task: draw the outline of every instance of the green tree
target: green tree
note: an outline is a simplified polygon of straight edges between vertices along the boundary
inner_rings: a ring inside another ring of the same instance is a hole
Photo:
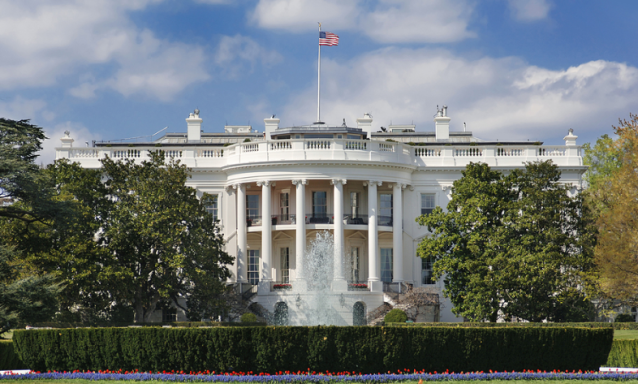
[[[586,316],[589,307],[579,288],[582,274],[591,267],[591,238],[586,234],[587,216],[580,196],[570,197],[570,187],[559,184],[560,173],[557,167],[549,162],[527,164],[524,170],[515,170],[506,176],[484,164],[470,164],[463,172],[463,177],[455,182],[452,191],[452,198],[445,213],[439,206],[430,214],[416,219],[433,234],[419,244],[418,253],[420,257],[433,257],[435,261],[433,268],[435,279],[444,278],[446,286],[443,294],[453,302],[453,313],[474,320],[496,321],[499,315],[534,321],[548,320],[557,321]]]
[[[638,243],[638,175],[636,171],[638,167],[638,115],[630,114],[630,120],[620,120],[620,124],[614,130],[618,137],[611,146],[612,151],[618,154],[618,169],[605,179],[604,186],[595,197],[598,204],[605,207],[600,213],[597,223],[598,229],[598,243],[595,251],[596,263],[599,275],[599,286],[603,296],[611,300],[619,300],[621,303],[634,306],[638,305]]]
[[[57,201],[53,183],[34,162],[42,148],[42,142],[46,138],[41,128],[31,124],[27,120],[17,121],[0,118],[0,198],[10,204],[0,204],[0,226],[12,221],[27,225],[63,218],[68,221],[73,219],[68,205]],[[59,286],[53,282],[52,277],[45,274],[39,275],[25,269],[25,265],[19,260],[20,252],[8,243],[3,235],[0,239],[0,333],[5,331],[17,321],[28,322],[42,321],[51,317],[57,308],[56,295],[59,291]]]

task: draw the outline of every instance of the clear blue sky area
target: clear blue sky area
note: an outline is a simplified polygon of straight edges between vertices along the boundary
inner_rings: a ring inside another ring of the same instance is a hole
[[[356,125],[355,119],[367,112],[373,114],[375,127],[414,122],[418,131],[432,131],[436,105],[448,105],[453,130],[462,130],[464,121],[475,136],[488,140],[532,140],[560,146],[568,129],[573,127],[579,143],[595,141],[601,134],[612,134],[611,125],[638,109],[637,1],[535,0],[380,0],[374,1],[302,0],[127,0],[55,1],[7,0],[0,3],[0,116],[15,119],[28,119],[45,128],[52,140],[46,142],[41,161],[50,162],[63,131],[70,130],[78,146],[92,140],[108,140],[152,134],[165,127],[171,132],[186,132],[185,118],[196,107],[200,109],[205,132],[221,132],[224,125],[250,125],[261,131],[264,118],[276,113],[284,126],[312,123],[316,118],[318,22],[322,22],[322,29],[340,35],[338,47],[322,47],[322,119],[328,123]]]

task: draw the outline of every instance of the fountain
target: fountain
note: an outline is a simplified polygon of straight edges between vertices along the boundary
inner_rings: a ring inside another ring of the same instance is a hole
[[[306,284],[295,284],[294,294],[297,315],[289,322],[298,325],[347,325],[342,315],[336,310],[337,304],[344,308],[345,302],[343,293],[340,294],[331,290],[334,272],[334,243],[333,236],[327,231],[317,233],[316,239],[312,241],[305,254],[303,276]]]

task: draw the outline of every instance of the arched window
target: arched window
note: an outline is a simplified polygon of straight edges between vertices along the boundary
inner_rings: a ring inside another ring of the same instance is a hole
[[[286,303],[284,302],[279,302],[275,304],[274,321],[274,325],[288,325],[288,307]]]
[[[353,326],[367,325],[365,304],[361,302],[356,302],[353,307]]]

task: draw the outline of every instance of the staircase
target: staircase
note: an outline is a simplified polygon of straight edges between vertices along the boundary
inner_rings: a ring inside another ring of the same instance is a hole
[[[426,288],[413,288],[410,285],[404,293],[384,292],[384,303],[374,310],[369,313],[367,317],[368,325],[374,326],[383,324],[385,315],[392,309],[396,308],[404,311],[408,316],[408,320],[415,322],[422,322],[426,321],[435,322],[439,321],[439,315],[440,307],[438,294],[430,289]]]

